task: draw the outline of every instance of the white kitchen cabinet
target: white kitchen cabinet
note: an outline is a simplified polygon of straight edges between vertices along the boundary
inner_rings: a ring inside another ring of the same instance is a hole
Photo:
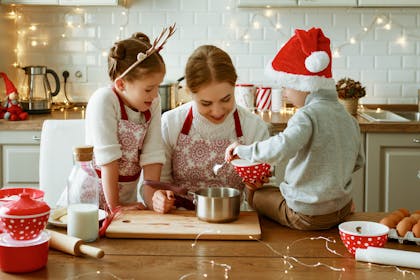
[[[361,7],[416,7],[420,6],[420,1],[418,0],[380,0],[382,1],[374,0],[358,0],[358,6]]]
[[[35,5],[53,5],[74,6],[116,6],[120,3],[119,2],[118,0],[1,0],[2,5],[3,4],[12,4]]]
[[[1,0],[1,3],[4,4],[16,4],[33,5],[58,5],[59,1],[60,0]]]
[[[420,185],[420,180],[417,175],[420,169],[420,133],[367,133],[366,142],[367,147],[366,164],[366,211],[392,211],[396,209],[404,207],[411,211],[419,209]]]
[[[316,6],[333,7],[338,7],[342,6],[347,7],[356,7],[357,5],[357,0],[298,0],[298,5],[304,7]]]
[[[298,0],[266,0],[262,1],[256,0],[238,0],[237,4],[240,8],[261,7],[296,7],[298,4]]]
[[[2,184],[0,187],[39,187],[39,142],[41,131],[0,131],[0,148],[1,152],[0,163],[0,176]]]
[[[93,6],[95,5],[100,6],[104,5],[109,6],[117,6],[118,4],[118,0],[59,0],[59,5],[76,6]]]

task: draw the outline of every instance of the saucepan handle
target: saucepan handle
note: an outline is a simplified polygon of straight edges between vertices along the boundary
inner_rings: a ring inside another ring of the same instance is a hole
[[[196,196],[197,196],[195,192],[191,191],[188,191],[188,194],[192,196],[193,196],[193,204],[196,205],[197,205],[197,201]]]

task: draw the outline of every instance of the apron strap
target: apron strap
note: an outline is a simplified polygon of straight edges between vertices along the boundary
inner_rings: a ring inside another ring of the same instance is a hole
[[[192,107],[190,107],[188,114],[185,120],[182,128],[181,133],[185,135],[188,135],[191,127],[192,125],[193,118]]]
[[[118,99],[120,107],[121,113],[121,118],[124,120],[128,120],[128,116],[126,112],[124,104],[121,98],[117,92],[115,88],[116,87],[112,87],[113,91],[116,95]],[[146,122],[148,122],[151,118],[151,114],[150,110],[146,110],[148,111],[142,112],[144,114]]]
[[[121,113],[121,118],[124,120],[128,120],[128,117],[125,109],[124,104],[121,98],[117,92],[115,88],[116,87],[112,87],[113,91],[116,95],[118,99],[120,107]]]
[[[238,110],[236,109],[233,115],[234,115],[234,119],[235,125],[236,135],[238,138],[243,136],[243,132],[242,132],[240,120],[238,112]]]
[[[185,120],[182,128],[181,133],[185,135],[188,135],[192,125],[193,117],[192,107],[191,107]],[[236,135],[238,138],[243,136],[239,115],[237,109],[236,109],[233,115],[234,116],[234,120],[235,126]]]

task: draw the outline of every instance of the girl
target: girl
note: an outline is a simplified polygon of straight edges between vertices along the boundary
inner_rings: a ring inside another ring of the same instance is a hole
[[[284,87],[284,95],[298,110],[288,122],[287,127],[283,132],[264,141],[245,146],[235,142],[227,148],[225,160],[230,161],[236,156],[253,161],[261,161],[287,163],[284,179],[279,188],[261,188],[261,184],[247,186],[248,200],[258,212],[288,227],[304,230],[313,230],[326,229],[337,225],[352,211],[351,182],[352,173],[364,164],[364,156],[359,126],[357,122],[338,101],[334,80],[332,79],[330,41],[318,27],[307,30],[296,30],[295,34],[282,48],[266,70]]]
[[[164,77],[166,71],[164,61],[159,53],[160,49],[174,31],[172,26],[163,42],[158,42],[166,32],[166,28],[152,46],[147,36],[138,32],[128,39],[116,42],[109,52],[108,63],[108,75],[113,82],[112,86],[99,88],[90,99],[86,111],[86,143],[94,146],[94,161],[98,175],[101,179],[103,193],[101,194],[100,208],[109,208],[112,212],[118,206],[123,206],[131,208],[143,208],[137,201],[137,185],[141,170],[145,179],[152,180],[159,180],[164,157],[160,127],[161,115],[160,100],[158,96],[158,88]]]
[[[234,90],[237,77],[236,71],[228,54],[215,46],[205,45],[196,49],[188,59],[185,75],[187,87],[192,94],[192,101],[165,113],[162,117],[162,133],[164,144],[166,161],[162,170],[161,181],[170,183],[187,190],[194,191],[202,187],[232,187],[240,189],[244,186],[241,179],[229,164],[218,171],[217,177],[213,172],[213,165],[224,162],[224,152],[227,146],[233,141],[249,144],[269,137],[268,126],[261,119],[244,108],[235,106]],[[185,206],[180,198],[191,199],[190,197],[181,195],[175,200],[169,199],[164,190],[156,190],[149,186],[145,186],[142,190],[146,203],[151,204],[156,211],[166,213],[174,206]]]

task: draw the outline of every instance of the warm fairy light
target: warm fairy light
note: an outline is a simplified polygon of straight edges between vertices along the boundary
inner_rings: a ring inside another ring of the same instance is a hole
[[[378,107],[376,110],[376,113],[380,113],[382,110],[382,109]]]
[[[228,5],[224,8],[228,11],[232,10],[230,9],[232,8]]]
[[[120,13],[124,16],[127,14],[125,13],[127,12],[123,11]]]
[[[384,25],[384,29],[389,30],[391,29],[391,23],[388,23]]]
[[[245,34],[244,36],[243,34],[243,39],[245,40],[249,40],[249,34]]]
[[[33,40],[32,42],[31,40],[31,45],[32,47],[36,47],[38,44],[39,43],[35,40]]]
[[[352,38],[349,39],[351,40],[349,40],[351,44],[356,44],[357,41],[356,40],[353,36]]]
[[[334,49],[333,52],[333,54],[332,54],[334,58],[338,58],[342,55],[340,55],[340,51],[338,49]]]
[[[29,28],[29,30],[34,31],[38,30],[37,29],[37,26],[35,25],[31,25]]]
[[[15,62],[11,65],[16,68],[20,66],[19,65],[17,62]]]
[[[122,27],[121,25],[119,29],[121,30],[119,31],[121,31],[125,30],[124,29],[123,25]]]
[[[255,29],[259,29],[261,26],[260,27],[260,22],[256,21],[253,22],[253,26]]]
[[[377,25],[378,24],[382,24],[383,23],[383,19],[380,17],[379,16],[376,20]]]
[[[45,41],[43,42],[42,43],[43,46],[47,46],[49,44]]]
[[[277,30],[282,28],[282,25],[280,23],[276,23],[275,28]]]
[[[401,36],[401,37],[397,39],[396,43],[402,46],[405,46],[406,44],[406,38],[405,36]]]
[[[272,7],[270,5],[266,5],[267,10],[268,9]]]
[[[273,15],[273,11],[269,9],[267,9],[266,11],[265,9],[264,15],[267,17],[271,17]]]
[[[68,26],[66,27],[73,28],[73,23],[71,21],[67,21],[66,25]]]
[[[102,55],[103,57],[107,57],[108,56],[108,52],[104,51],[103,50]]]
[[[61,36],[63,38],[67,37],[66,36],[66,34],[62,33]]]

